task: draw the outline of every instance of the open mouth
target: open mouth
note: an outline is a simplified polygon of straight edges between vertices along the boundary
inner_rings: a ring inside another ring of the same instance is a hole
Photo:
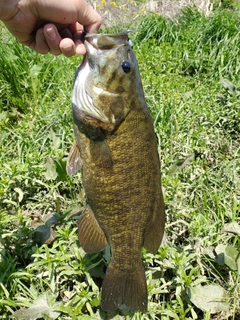
[[[98,34],[86,33],[84,37],[85,41],[91,44],[92,47],[98,50],[109,50],[115,48],[116,46],[125,45],[129,41],[128,34],[128,33],[132,31],[129,30],[128,31],[124,31],[118,34]]]

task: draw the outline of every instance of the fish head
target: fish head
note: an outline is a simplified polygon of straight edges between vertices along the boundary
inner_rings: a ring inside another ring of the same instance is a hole
[[[92,84],[98,88],[108,92],[118,94],[131,93],[132,86],[136,84],[136,73],[137,61],[132,49],[132,45],[128,37],[128,31],[117,34],[96,34],[92,35],[90,34],[86,35],[84,43],[87,51],[87,57],[89,65],[92,70]]]
[[[113,131],[120,122],[124,119],[132,107],[134,101],[141,95],[142,89],[141,82],[135,55],[132,49],[132,44],[128,36],[128,31],[117,34],[86,34],[84,42],[87,52],[81,65],[77,73],[73,90],[73,112],[76,119],[80,113],[82,118],[94,125],[108,131]]]

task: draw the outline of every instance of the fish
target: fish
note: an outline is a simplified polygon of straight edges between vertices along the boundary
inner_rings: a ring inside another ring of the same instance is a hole
[[[71,176],[81,169],[83,185],[86,197],[86,206],[80,218],[78,228],[78,236],[80,244],[86,253],[100,252],[109,244],[111,249],[111,259],[107,268],[101,291],[101,308],[108,312],[126,307],[134,311],[147,312],[148,304],[148,294],[145,273],[142,260],[142,247],[156,255],[163,237],[165,225],[165,213],[164,202],[161,184],[161,172],[157,140],[152,119],[146,103],[136,57],[134,53],[128,30],[117,34],[85,34],[84,44],[87,51],[80,66],[77,70],[72,93],[72,101],[73,123],[75,140],[69,154],[67,164],[67,173]]]

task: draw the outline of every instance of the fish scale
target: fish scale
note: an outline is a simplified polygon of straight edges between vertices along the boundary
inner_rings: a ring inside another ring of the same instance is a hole
[[[108,242],[111,248],[112,255],[102,287],[101,300],[101,305],[104,310],[109,311],[115,310],[124,305],[131,309],[146,312],[148,302],[146,281],[142,262],[141,252],[143,246],[151,252],[156,253],[161,243],[164,231],[165,221],[164,204],[161,187],[160,163],[157,148],[157,143],[152,120],[145,101],[136,59],[128,39],[128,32],[114,35],[87,34],[85,38],[87,53],[77,73],[73,91],[73,114],[75,141],[69,155],[67,166],[67,172],[71,175],[81,169],[87,204],[84,212],[80,218],[78,232],[80,244],[86,252],[96,252],[104,249]],[[85,94],[78,94],[78,90],[85,90],[92,105],[88,106],[83,98]],[[96,118],[96,109],[109,118]]]

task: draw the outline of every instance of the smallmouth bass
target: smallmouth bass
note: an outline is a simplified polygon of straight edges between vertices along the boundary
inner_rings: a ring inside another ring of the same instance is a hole
[[[101,308],[107,311],[115,310],[124,305],[136,311],[146,312],[148,300],[147,288],[141,253],[143,247],[155,254],[161,243],[164,231],[165,221],[164,202],[161,187],[160,163],[157,148],[157,144],[152,120],[146,104],[136,58],[126,31],[119,34],[86,34],[84,43],[87,51],[82,63],[77,71],[72,96],[72,104],[75,141],[72,147],[68,158],[67,169],[68,174],[72,175],[81,169],[83,182],[87,201],[87,206],[79,221],[78,234],[80,243],[86,253],[102,251],[108,243],[111,248],[112,256],[102,285],[101,300]]]

